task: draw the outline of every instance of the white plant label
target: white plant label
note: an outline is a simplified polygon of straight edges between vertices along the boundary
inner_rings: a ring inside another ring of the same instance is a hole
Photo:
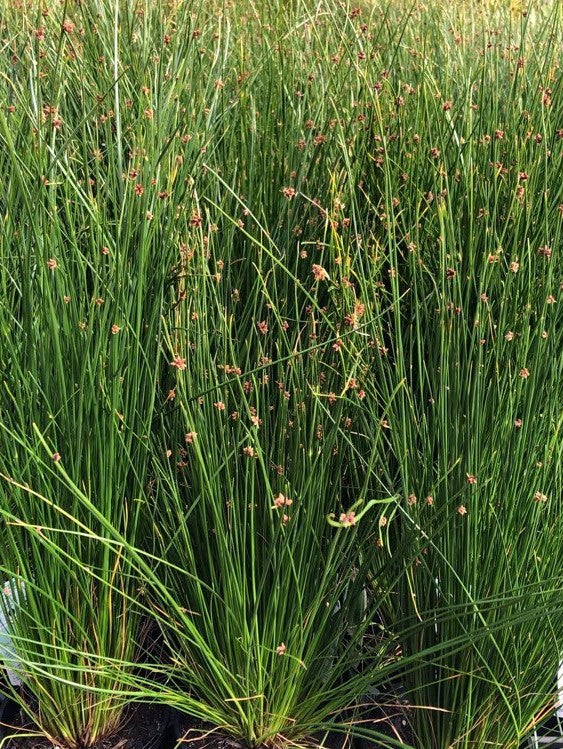
[[[0,619],[0,660],[6,668],[6,674],[12,686],[19,686],[22,682],[17,673],[18,667],[18,660],[9,630],[9,622],[8,620],[19,604],[19,598],[17,592],[17,584],[14,578],[10,581],[5,581],[1,592]]]

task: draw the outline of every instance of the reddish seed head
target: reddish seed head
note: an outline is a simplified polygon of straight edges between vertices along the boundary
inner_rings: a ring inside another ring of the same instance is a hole
[[[516,428],[520,428],[522,425],[522,419],[518,418],[516,420],[515,418],[514,424]]]
[[[547,502],[548,498],[547,495],[546,495],[539,491],[536,491],[534,495],[534,501],[538,503],[542,503]]]
[[[457,510],[458,514],[462,515],[462,516],[467,514],[467,510],[465,506],[463,504],[459,506],[458,506]]]
[[[117,324],[113,324],[111,327],[111,333],[114,335],[118,334],[120,332],[121,328]]]
[[[477,478],[475,475],[471,474],[466,474],[467,480],[467,482],[471,485],[475,485],[477,482]]]
[[[519,372],[519,376],[523,379],[527,379],[528,378],[530,373],[528,369],[526,368],[521,368]]]
[[[185,434],[185,442],[188,444],[192,444],[194,443],[196,438],[197,438],[197,434],[195,431],[191,431]]]
[[[292,199],[296,194],[296,190],[292,187],[285,187],[281,190],[283,194],[287,199]]]
[[[287,497],[283,493],[279,493],[274,499],[274,508],[279,508],[287,506],[291,506],[293,501]]]
[[[286,645],[282,642],[276,649],[276,654],[280,656],[285,654],[287,649]]]
[[[61,460],[61,456],[58,452],[54,452],[56,453],[53,453],[51,457],[52,457],[53,462],[58,462]]]
[[[356,520],[355,519],[355,514],[352,510],[351,512],[341,514],[339,519],[341,524],[346,527],[350,527],[355,525]]]
[[[174,367],[181,371],[185,370],[187,365],[186,364],[186,359],[179,356],[176,356],[170,364],[170,366]]]
[[[323,281],[329,278],[328,272],[321,266],[317,264],[312,264],[312,273],[316,281]]]
[[[49,258],[46,262],[48,269],[53,270],[57,269],[58,265],[57,260],[53,258]]]

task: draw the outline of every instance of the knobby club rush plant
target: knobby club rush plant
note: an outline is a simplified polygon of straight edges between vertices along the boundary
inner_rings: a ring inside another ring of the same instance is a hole
[[[494,8],[472,3],[354,7],[341,3],[133,4],[103,0],[95,3],[4,3],[1,10],[0,209],[0,579],[4,584],[0,659],[14,686],[4,685],[36,732],[55,744],[78,749],[118,736],[133,702],[157,702],[180,711],[186,738],[226,735],[247,746],[319,746],[345,739],[420,749],[519,747],[560,704],[555,681],[563,647],[561,443],[563,362],[560,255],[563,215],[560,5],[550,3]]]
[[[111,56],[133,76],[115,84],[112,71],[96,62],[112,32],[121,33],[112,6],[99,7],[98,31],[94,31],[95,8],[78,10],[71,23],[64,5],[2,7],[2,23],[18,62],[2,80],[2,193],[0,339],[1,401],[1,578],[8,581],[8,594],[1,599],[11,642],[8,665],[23,686],[6,690],[22,707],[24,722],[53,742],[71,747],[88,747],[114,732],[122,722],[126,694],[115,668],[108,670],[108,662],[135,662],[145,626],[126,598],[139,584],[125,573],[120,551],[84,534],[75,522],[86,523],[97,535],[106,531],[60,480],[62,470],[79,485],[106,522],[133,541],[144,531],[141,511],[146,495],[149,433],[151,428],[161,352],[158,343],[162,312],[168,308],[173,245],[155,207],[155,223],[146,220],[148,206],[130,199],[130,183],[121,178],[125,154],[139,136],[157,160],[152,129],[126,134],[101,112],[107,97],[126,97],[135,77],[126,57],[130,45],[116,38]]]

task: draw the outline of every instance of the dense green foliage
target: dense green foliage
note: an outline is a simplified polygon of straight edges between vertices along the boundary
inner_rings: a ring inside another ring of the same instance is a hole
[[[558,703],[554,680],[563,647],[562,326],[563,130],[561,5],[556,2],[487,9],[483,3],[346,5],[332,0],[213,3],[100,0],[73,3],[28,1],[2,4],[0,80],[0,562],[11,647],[0,655],[25,688],[5,687],[46,737],[71,749],[88,748],[118,729],[130,701],[159,700],[250,746],[319,745],[328,729],[414,749],[515,749]],[[373,720],[374,707],[397,679],[405,686],[410,727],[401,737]]]

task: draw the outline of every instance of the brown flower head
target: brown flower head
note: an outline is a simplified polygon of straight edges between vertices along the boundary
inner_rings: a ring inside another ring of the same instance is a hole
[[[279,508],[292,505],[293,500],[287,497],[283,493],[279,493],[274,499],[274,508]]]
[[[327,271],[321,266],[317,264],[312,264],[312,273],[316,281],[323,281],[328,279],[329,275]]]
[[[355,525],[355,512],[351,511],[347,513],[341,513],[339,520],[341,524],[345,527],[350,527]]]

